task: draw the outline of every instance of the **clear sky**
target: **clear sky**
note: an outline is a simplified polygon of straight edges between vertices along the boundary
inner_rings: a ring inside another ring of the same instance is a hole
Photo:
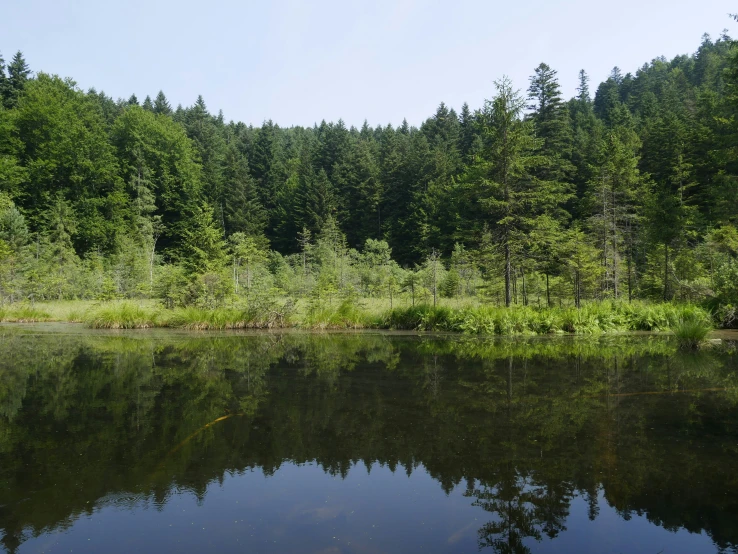
[[[0,13],[0,51],[7,61],[17,49],[23,51],[32,69],[74,78],[82,89],[96,88],[115,98],[137,95],[140,100],[163,89],[173,106],[192,104],[200,93],[213,114],[222,108],[225,118],[258,125],[268,118],[286,127],[342,118],[348,125],[400,123],[404,117],[415,126],[431,115],[441,100],[458,110],[465,100],[473,110],[494,94],[493,81],[507,73],[519,88],[525,89],[533,69],[542,61],[557,69],[566,97],[574,94],[579,69],[584,68],[592,78],[592,92],[616,64],[626,73],[657,57],[694,52],[706,32],[717,38],[725,28],[738,37],[738,26],[726,15],[738,9],[730,0],[619,0],[611,3],[586,0],[524,0],[515,2],[492,0],[367,0],[211,0],[206,2],[186,0],[4,0]]]

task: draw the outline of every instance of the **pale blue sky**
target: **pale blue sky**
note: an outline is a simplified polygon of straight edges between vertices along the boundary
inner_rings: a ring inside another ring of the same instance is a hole
[[[208,1],[4,0],[0,13],[0,50],[7,61],[18,48],[23,51],[32,69],[72,77],[84,90],[93,86],[116,98],[135,94],[142,100],[162,88],[172,104],[190,105],[200,93],[213,113],[222,108],[226,118],[258,125],[269,118],[286,127],[342,118],[350,125],[400,123],[405,116],[415,126],[431,115],[441,100],[458,110],[465,100],[475,109],[494,93],[493,81],[507,73],[518,88],[525,89],[532,71],[542,60],[558,70],[566,96],[574,94],[578,70],[584,68],[591,75],[593,91],[615,65],[632,72],[652,58],[694,52],[705,32],[717,38],[725,27],[735,36],[737,26],[726,15],[738,9],[730,0],[529,1],[459,0],[452,2],[409,0],[340,1],[336,0]]]

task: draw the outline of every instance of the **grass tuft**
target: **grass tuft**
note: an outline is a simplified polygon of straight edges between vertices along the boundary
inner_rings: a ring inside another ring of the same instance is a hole
[[[92,328],[103,329],[144,329],[159,326],[158,311],[146,308],[131,302],[123,302],[103,306],[92,310],[83,317],[85,323]]]
[[[698,349],[704,342],[712,328],[707,319],[695,317],[687,317],[673,327],[674,336],[676,336],[679,347],[683,349]]]

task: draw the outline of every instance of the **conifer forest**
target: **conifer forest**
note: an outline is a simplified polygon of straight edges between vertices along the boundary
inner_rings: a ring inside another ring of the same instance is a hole
[[[146,300],[165,308],[250,306],[327,305],[380,301],[391,307],[466,301],[479,305],[577,309],[597,303],[691,303],[712,311],[725,326],[735,322],[738,302],[738,43],[725,33],[716,39],[705,35],[693,55],[654,59],[638,68],[613,69],[606,81],[594,84],[582,69],[575,97],[564,98],[555,68],[543,63],[531,69],[529,83],[514,83],[501,75],[487,96],[453,108],[443,103],[421,124],[347,126],[343,121],[320,122],[311,127],[281,127],[268,120],[258,127],[232,121],[199,96],[191,106],[172,106],[162,90],[144,98],[113,99],[97,89],[81,90],[71,79],[45,73],[19,52],[0,61],[0,297],[3,305],[65,300]]]

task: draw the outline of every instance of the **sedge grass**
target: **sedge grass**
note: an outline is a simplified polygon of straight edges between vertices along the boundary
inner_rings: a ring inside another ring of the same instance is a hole
[[[99,303],[76,301],[5,305],[0,308],[0,321],[17,322],[52,321],[83,322],[89,327],[115,329],[137,329],[160,327],[199,330],[250,329],[295,327],[305,329],[359,329],[364,328],[454,332],[478,335],[517,335],[576,334],[581,335],[641,331],[669,331],[692,321],[710,322],[710,314],[700,307],[686,304],[606,301],[585,304],[579,309],[572,307],[553,307],[515,306],[508,308],[459,300],[439,302],[435,307],[429,304],[401,305],[390,309],[388,300],[377,299],[335,299],[331,302],[314,302],[304,299],[293,302],[282,298],[256,303],[215,308],[192,307],[165,309],[153,300],[127,301],[114,301]]]
[[[124,302],[105,305],[91,311],[82,317],[83,321],[89,326],[93,328],[104,329],[143,329],[160,326],[161,321],[158,316],[158,311],[147,308],[132,302]]]
[[[689,317],[684,319],[674,326],[673,331],[678,343],[679,347],[683,349],[698,349],[705,341],[712,328],[712,327],[706,319],[697,317]]]
[[[49,313],[36,307],[26,304],[13,304],[15,305],[0,306],[0,321],[5,322],[26,323],[52,321],[53,319]]]

